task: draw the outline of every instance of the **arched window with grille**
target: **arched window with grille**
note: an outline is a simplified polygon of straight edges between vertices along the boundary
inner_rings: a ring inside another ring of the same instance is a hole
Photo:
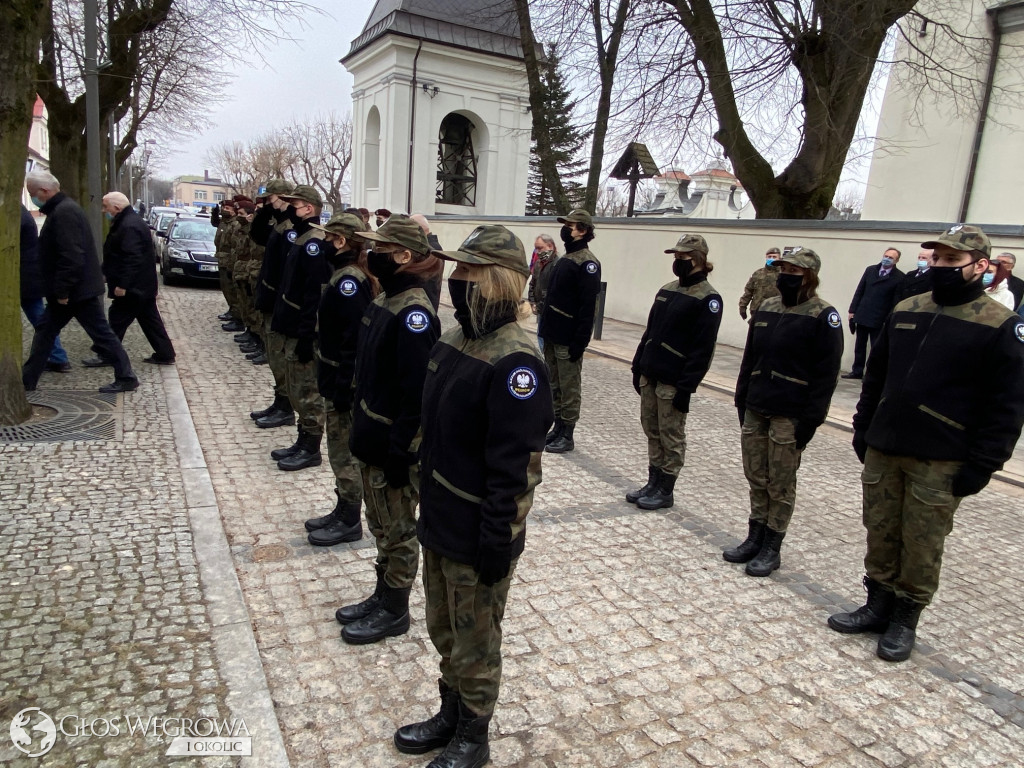
[[[439,134],[436,201],[444,204],[476,206],[477,168],[477,159],[474,153],[472,134],[475,126],[467,117],[451,112],[441,123]]]

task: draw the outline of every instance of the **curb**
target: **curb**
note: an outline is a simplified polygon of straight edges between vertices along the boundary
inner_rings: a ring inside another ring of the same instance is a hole
[[[161,372],[185,494],[200,582],[212,628],[211,632],[219,670],[229,691],[225,700],[234,716],[241,717],[253,739],[253,756],[238,758],[244,768],[286,768],[290,765],[250,620],[227,541],[205,459],[179,376],[174,366],[162,366]]]

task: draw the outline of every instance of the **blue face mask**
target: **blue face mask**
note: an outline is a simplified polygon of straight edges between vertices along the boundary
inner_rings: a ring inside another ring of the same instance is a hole
[[[107,212],[103,212],[105,216],[108,221],[112,221],[114,217],[111,213]]]
[[[30,199],[33,204],[38,208],[42,208],[45,203],[34,196],[31,196]]]
[[[987,272],[982,275],[982,285],[987,288],[993,283],[995,277],[994,273],[987,273]]]
[[[881,260],[881,264],[884,268],[888,269],[888,268],[892,267],[895,262],[893,258],[887,257],[883,257]]]
[[[924,270],[928,269],[930,265],[928,261],[921,259],[923,260],[918,260],[917,265],[919,270]]]
[[[773,266],[772,265],[772,263],[774,259],[774,257],[766,257],[765,262],[767,267]]]

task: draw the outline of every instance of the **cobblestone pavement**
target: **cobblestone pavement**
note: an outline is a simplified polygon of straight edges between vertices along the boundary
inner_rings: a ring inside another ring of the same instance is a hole
[[[52,443],[0,443],[0,719],[0,763],[27,766],[142,767],[168,764],[169,737],[127,735],[125,717],[231,718],[222,666],[216,658],[210,621],[201,588],[162,370],[142,363],[135,365],[142,384],[137,392],[118,399],[123,428],[119,439]],[[120,736],[103,736],[108,727],[99,721],[88,734],[65,739],[61,734],[45,757],[29,758],[15,749],[7,733],[12,717],[25,707],[38,707],[71,732],[96,719],[120,717]],[[77,362],[89,354],[89,340],[74,322],[61,336],[75,367],[71,374],[44,373],[39,389],[95,390],[113,379],[111,368],[86,369]],[[126,346],[134,362],[152,353],[136,325],[129,332]],[[175,764],[208,767],[233,765],[231,758],[199,759],[174,758]],[[26,351],[32,329],[26,328]]]
[[[704,388],[693,399],[687,465],[676,488],[676,506],[665,513],[643,513],[624,503],[622,493],[646,473],[645,443],[638,422],[638,403],[623,363],[588,355],[584,365],[584,406],[574,454],[546,457],[524,552],[511,590],[505,626],[505,677],[491,732],[495,766],[661,766],[1019,766],[1024,764],[1024,649],[1020,603],[1024,578],[1020,490],[998,482],[964,504],[948,544],[942,586],[935,603],[922,617],[918,650],[907,664],[889,665],[874,657],[874,638],[842,636],[827,630],[828,613],[859,604],[864,535],[860,521],[859,468],[845,433],[824,427],[805,453],[794,521],[783,550],[783,569],[767,579],[751,579],[721,559],[720,550],[745,530],[747,493],[740,463],[738,429],[730,397]],[[345,647],[332,613],[340,604],[366,596],[373,586],[371,541],[319,550],[306,544],[302,521],[334,506],[328,466],[288,474],[275,469],[268,451],[293,442],[293,429],[259,430],[247,413],[270,402],[270,371],[247,364],[213,319],[224,303],[213,290],[170,289],[164,293],[165,314],[179,353],[178,369],[205,456],[292,766],[419,766],[429,759],[399,755],[390,740],[396,726],[431,714],[436,706],[437,659],[424,628],[422,590],[413,590],[411,633],[368,647]]]

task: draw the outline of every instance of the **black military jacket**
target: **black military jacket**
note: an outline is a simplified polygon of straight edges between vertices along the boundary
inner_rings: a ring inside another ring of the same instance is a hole
[[[667,284],[658,291],[649,314],[648,323],[633,359],[633,370],[657,382],[673,385],[680,391],[692,394],[705,376],[711,364],[722,316],[722,298],[707,281],[706,272],[699,272]]]
[[[266,233],[264,256],[256,289],[255,300],[255,309],[265,313],[273,313],[280,287],[280,282],[286,257],[292,243],[297,236],[292,227],[292,223],[283,212],[279,212],[273,216],[275,222],[270,231]],[[259,239],[254,238],[258,244]]]
[[[330,279],[332,270],[323,253],[325,245],[319,234],[320,230],[312,229],[311,225],[316,220],[310,219],[301,222],[292,230],[296,235],[284,263],[280,288],[274,309],[271,330],[292,338],[311,339],[316,337],[317,314],[323,285]]]
[[[751,320],[736,387],[735,403],[738,408],[748,408],[763,415],[791,417],[802,423],[820,426],[826,418],[831,398],[837,384],[843,348],[842,321],[837,311],[823,300],[815,297],[793,307],[786,307],[779,296],[764,301]]]
[[[525,543],[525,521],[533,500],[534,489],[540,482],[545,435],[554,419],[552,396],[543,360],[526,332],[514,320],[476,339],[467,339],[459,327],[446,333],[431,352],[423,395],[423,433],[418,536],[424,547],[456,561],[474,565],[481,541],[494,550],[506,548],[513,559],[522,553]]]
[[[440,335],[440,326],[422,279],[398,273],[382,285],[384,291],[368,307],[362,318],[357,347],[352,429],[350,433],[350,449],[356,458],[374,467],[383,468],[389,456],[404,458],[410,465],[415,463],[420,441],[420,420],[423,387],[430,351]]]
[[[882,330],[868,360],[861,396],[854,419],[854,430],[865,432],[868,445],[884,453],[923,459],[964,461],[990,473],[999,470],[1011,455],[1024,423],[1024,320],[985,294],[979,280],[962,305],[937,305],[929,293],[912,297],[897,305]]]
[[[351,408],[358,336],[362,317],[372,300],[370,283],[365,273],[352,261],[348,261],[334,272],[324,290],[320,302],[318,313],[318,334],[317,367],[318,389],[321,395],[332,401],[337,411],[347,411]],[[357,252],[348,252],[355,256]]]
[[[601,275],[601,265],[587,247],[572,252],[568,252],[548,267],[552,272],[543,312],[539,320],[539,335],[546,342],[585,349],[589,343],[593,329],[596,301],[600,289]]]

